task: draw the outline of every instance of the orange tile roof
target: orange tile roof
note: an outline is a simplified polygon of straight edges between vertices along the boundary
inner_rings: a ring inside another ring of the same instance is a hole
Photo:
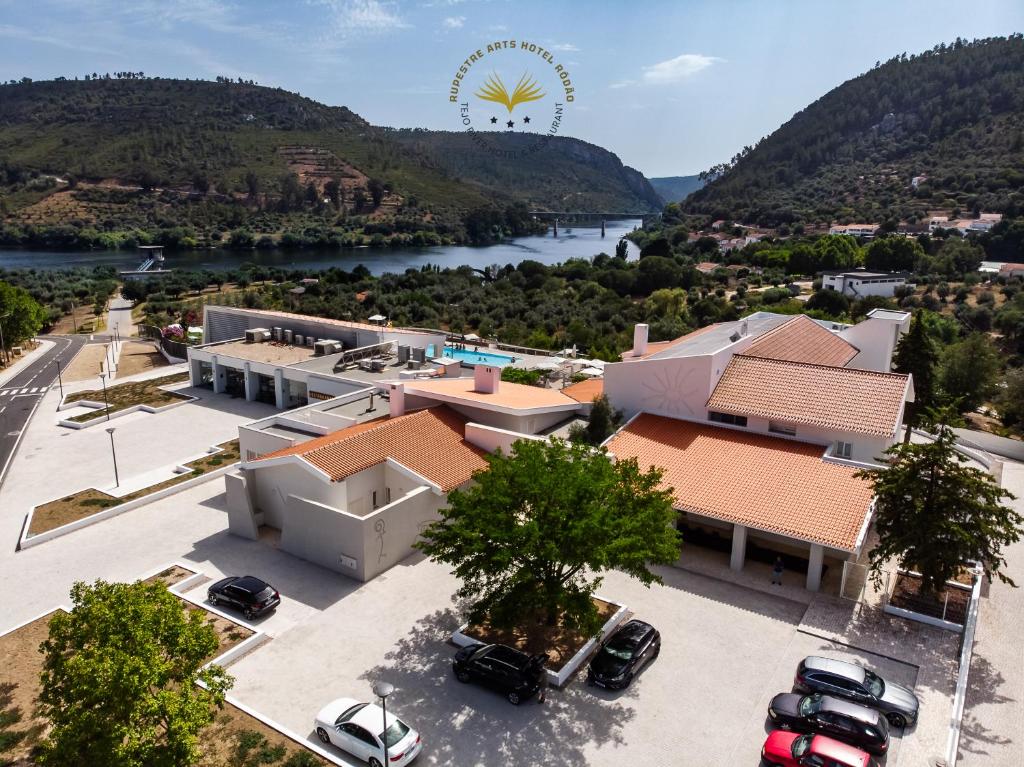
[[[475,382],[473,378],[463,378],[441,378],[434,380],[411,380],[405,382],[405,391],[410,394],[426,396],[437,395],[448,400],[459,400],[470,404],[477,403],[518,410],[526,410],[562,406],[576,406],[577,402],[556,389],[500,381],[497,391],[492,393],[479,392],[475,390]]]
[[[908,375],[768,359],[734,354],[707,403],[708,410],[762,417],[791,423],[812,425],[840,432],[887,436],[895,434],[910,379]]]
[[[823,327],[805,315],[797,315],[757,338],[743,353],[748,356],[761,357],[823,365],[844,366],[858,354],[859,350],[842,338]]]
[[[718,327],[718,324],[712,324],[690,332],[670,341],[648,342],[647,351],[643,356],[637,357],[632,356],[632,349],[620,354],[622,361],[627,361],[639,359],[645,359],[655,354],[665,350],[675,345],[693,338],[703,333]]]
[[[870,483],[854,476],[856,469],[821,459],[822,446],[642,413],[612,439],[607,448],[618,458],[636,458],[641,468],[658,467],[664,470],[662,487],[671,488],[676,508],[717,519],[848,551],[855,550],[873,495]]]
[[[332,481],[339,481],[385,461],[390,458],[431,481],[447,492],[469,480],[475,472],[486,468],[485,451],[466,441],[464,435],[467,419],[449,408],[441,406],[417,411],[396,418],[386,417],[355,425],[331,434],[262,456],[253,463],[291,455],[298,456],[329,475]]]
[[[589,404],[597,397],[603,394],[603,379],[599,378],[592,378],[571,385],[562,389],[562,393],[581,403]]]

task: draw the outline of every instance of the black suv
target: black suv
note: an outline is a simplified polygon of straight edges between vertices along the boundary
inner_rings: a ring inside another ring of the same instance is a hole
[[[544,655],[529,655],[513,648],[503,645],[475,643],[460,649],[453,660],[453,670],[458,680],[465,683],[473,681],[492,688],[504,694],[511,703],[517,705],[537,692],[541,685],[541,678],[545,673],[544,664],[548,658]]]
[[[211,605],[227,605],[240,610],[246,619],[252,619],[263,615],[277,607],[281,601],[279,592],[267,583],[255,577],[247,576],[229,576],[211,585],[208,590],[208,600]]]

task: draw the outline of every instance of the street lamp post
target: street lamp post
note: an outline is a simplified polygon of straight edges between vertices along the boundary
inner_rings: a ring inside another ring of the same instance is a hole
[[[106,430],[110,437],[115,477],[115,487],[119,487],[119,479],[114,441],[114,436],[115,427],[107,427]]]
[[[105,383],[107,373],[100,373],[100,376],[103,388],[104,402],[105,408],[106,420],[110,421],[109,405]]]
[[[384,755],[383,766],[387,767],[389,760],[387,738],[386,701],[388,696],[394,692],[394,688],[392,684],[382,681],[376,681],[373,686],[373,692],[381,699],[382,705],[383,729],[381,736],[384,750],[383,757]]]

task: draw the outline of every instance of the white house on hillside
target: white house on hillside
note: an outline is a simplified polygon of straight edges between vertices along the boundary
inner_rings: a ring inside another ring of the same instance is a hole
[[[907,285],[907,280],[910,274],[905,272],[870,272],[863,269],[858,269],[851,271],[823,272],[822,277],[822,289],[833,290],[855,299],[871,296],[893,297],[897,288]]]

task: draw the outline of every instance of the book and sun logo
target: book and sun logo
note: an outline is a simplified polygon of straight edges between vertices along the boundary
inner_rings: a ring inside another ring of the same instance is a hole
[[[554,53],[527,41],[504,40],[488,44],[470,53],[456,71],[449,87],[449,101],[455,106],[462,129],[478,147],[506,159],[512,159],[544,149],[559,132],[569,107],[575,100],[576,95],[570,74],[565,65],[555,60]],[[517,138],[502,138],[513,133]]]

